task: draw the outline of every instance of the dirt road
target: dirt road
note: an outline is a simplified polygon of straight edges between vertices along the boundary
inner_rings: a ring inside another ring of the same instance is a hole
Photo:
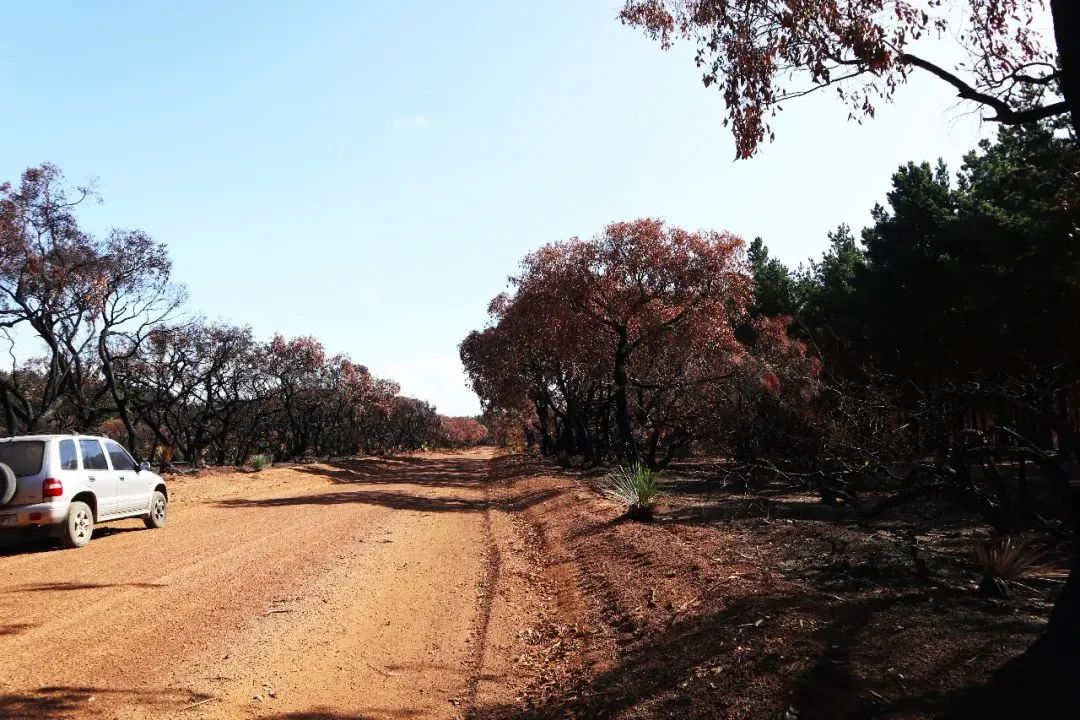
[[[495,669],[507,664],[493,655],[489,636],[507,633],[490,627],[492,576],[498,550],[492,539],[492,516],[484,482],[491,451],[482,449],[459,453],[336,463],[175,481],[168,528],[147,532],[137,520],[102,528],[84,550],[5,546],[0,553],[0,718],[221,718],[250,717],[304,720],[339,718],[454,718],[466,712],[479,692],[509,692]]]

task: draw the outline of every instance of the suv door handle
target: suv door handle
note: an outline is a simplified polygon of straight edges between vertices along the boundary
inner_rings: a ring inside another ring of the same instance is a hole
[[[88,481],[93,482],[97,479],[93,476],[88,476]]]

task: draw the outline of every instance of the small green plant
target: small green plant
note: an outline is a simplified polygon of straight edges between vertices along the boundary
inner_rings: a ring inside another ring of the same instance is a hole
[[[657,474],[643,464],[635,464],[631,466],[619,466],[607,475],[604,491],[608,497],[626,506],[626,516],[634,519],[645,520],[651,519],[656,503],[661,496]]]
[[[979,585],[980,593],[1005,599],[1009,598],[1008,585],[1024,579],[1060,579],[1068,575],[1066,571],[1048,562],[1045,552],[1013,537],[1007,536],[986,541],[975,548],[975,560],[983,575]]]
[[[250,464],[254,471],[258,472],[270,465],[271,461],[269,456],[265,454],[257,454],[250,457]]]

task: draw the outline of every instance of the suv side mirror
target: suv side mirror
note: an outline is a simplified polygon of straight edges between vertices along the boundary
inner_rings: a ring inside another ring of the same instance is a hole
[[[148,471],[152,468],[148,461],[144,461],[138,464],[138,470],[140,472],[144,471]]]

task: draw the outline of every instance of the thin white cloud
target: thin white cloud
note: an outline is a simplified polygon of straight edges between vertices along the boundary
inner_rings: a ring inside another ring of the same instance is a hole
[[[420,129],[427,126],[428,120],[426,116],[417,114],[417,115],[406,116],[397,118],[394,123],[395,127],[399,129]]]

